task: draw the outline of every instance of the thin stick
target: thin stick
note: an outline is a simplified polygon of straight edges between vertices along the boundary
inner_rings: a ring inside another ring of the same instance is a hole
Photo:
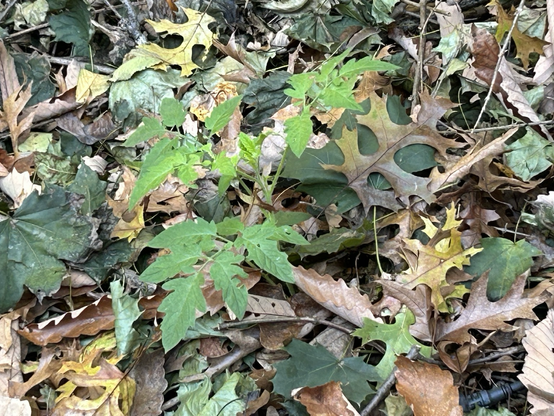
[[[388,377],[381,386],[376,393],[376,394],[368,404],[361,412],[361,416],[368,416],[379,404],[389,393],[396,380],[395,374],[397,367],[395,366]],[[414,359],[419,353],[420,347],[419,345],[412,345],[409,351],[405,356],[410,359]]]
[[[515,14],[514,19],[511,26],[505,41],[498,55],[498,59],[495,67],[492,80],[487,94],[476,121],[474,127],[471,131],[473,134],[481,119],[484,113],[492,95],[493,89],[499,72],[499,68],[502,62],[503,57],[507,50],[509,45],[509,41],[517,23],[518,18],[523,9],[524,4],[526,0],[520,0],[520,4],[519,4]]]
[[[425,0],[420,0],[419,4],[420,18],[420,27],[421,33],[419,38],[418,59],[414,76],[414,83],[412,93],[412,110],[415,105],[419,104],[419,93],[422,89],[423,71],[423,66],[425,43],[426,39],[425,35],[426,17],[426,4]]]

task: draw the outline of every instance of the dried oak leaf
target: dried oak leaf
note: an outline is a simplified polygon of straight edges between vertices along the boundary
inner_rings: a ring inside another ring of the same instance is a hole
[[[471,329],[492,330],[509,330],[513,327],[505,322],[519,318],[538,320],[532,308],[546,301],[549,295],[544,292],[530,296],[524,293],[524,289],[526,282],[526,274],[517,277],[509,291],[500,301],[490,302],[487,297],[487,291],[488,273],[486,273],[472,285],[471,292],[467,305],[456,321],[447,323],[443,321],[438,323],[435,337],[436,341],[449,340],[461,344],[471,341],[472,337],[467,331]]]
[[[449,371],[442,370],[436,365],[419,362],[415,362],[403,356],[399,356],[396,361],[397,370],[395,374],[397,381],[396,385],[399,393],[405,398],[407,403],[411,406],[415,416],[462,416],[463,412],[462,408],[459,404],[459,396],[458,389],[453,384],[453,378]]]
[[[401,149],[413,144],[425,144],[437,150],[439,161],[443,162],[452,158],[447,155],[447,149],[463,147],[463,145],[440,135],[436,129],[436,124],[446,111],[455,106],[450,100],[443,98],[433,98],[427,93],[421,94],[421,107],[417,115],[417,120],[407,125],[400,125],[392,122],[387,110],[386,98],[370,92],[371,109],[368,114],[357,116],[358,123],[369,128],[377,137],[378,149],[373,154],[361,154],[358,140],[364,140],[362,129],[350,131],[346,128],[343,129],[342,136],[336,143],[344,155],[344,163],[340,165],[322,164],[323,168],[341,172],[347,177],[349,185],[357,194],[367,212],[371,206],[379,205],[397,211],[402,207],[396,199],[397,196],[407,205],[410,196],[414,195],[420,197],[429,203],[435,200],[434,194],[428,187],[431,179],[416,176],[404,170],[396,163],[394,156]],[[384,176],[391,185],[394,191],[378,190],[367,183],[370,173],[378,173]]]

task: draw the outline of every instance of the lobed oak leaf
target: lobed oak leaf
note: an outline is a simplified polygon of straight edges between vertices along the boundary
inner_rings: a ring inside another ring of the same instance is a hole
[[[323,168],[341,172],[347,177],[349,186],[357,193],[366,211],[375,204],[398,212],[402,205],[395,198],[400,198],[405,204],[409,204],[409,197],[413,195],[418,196],[430,203],[436,199],[429,187],[431,179],[416,176],[402,169],[395,160],[395,154],[400,150],[410,145],[421,144],[433,147],[437,152],[439,161],[449,160],[446,149],[462,147],[462,145],[440,135],[436,129],[436,124],[446,111],[454,106],[450,100],[442,98],[433,98],[427,93],[421,93],[421,106],[414,122],[407,125],[396,124],[392,122],[387,110],[387,99],[379,97],[374,91],[370,93],[371,108],[368,114],[357,116],[358,124],[369,128],[377,138],[378,148],[372,154],[361,154],[359,141],[366,139],[363,129],[350,131],[346,128],[343,129],[342,136],[336,143],[344,155],[344,163],[340,165],[322,164]],[[377,190],[368,183],[369,174],[379,173],[390,183],[394,191]]]
[[[519,318],[538,320],[532,309],[545,301],[549,296],[543,292],[533,295],[524,294],[524,289],[526,282],[526,274],[517,277],[509,291],[501,300],[494,302],[488,301],[487,294],[488,271],[471,286],[471,293],[467,304],[457,320],[448,323],[444,322],[438,322],[435,337],[435,341],[450,340],[460,344],[471,341],[471,335],[467,332],[471,329],[492,330],[509,330],[513,327],[505,322]]]
[[[461,296],[466,291],[460,286],[451,286],[446,279],[447,272],[454,267],[461,269],[465,265],[470,265],[469,258],[482,250],[472,247],[464,250],[461,243],[461,232],[457,229],[461,221],[455,220],[455,208],[453,204],[447,211],[447,220],[440,230],[432,224],[427,218],[422,218],[426,225],[424,231],[431,239],[429,243],[425,244],[416,239],[404,239],[403,254],[409,265],[409,271],[397,277],[397,282],[405,284],[408,288],[412,289],[423,283],[432,289],[431,300],[436,309],[441,312],[448,312],[445,297]]]

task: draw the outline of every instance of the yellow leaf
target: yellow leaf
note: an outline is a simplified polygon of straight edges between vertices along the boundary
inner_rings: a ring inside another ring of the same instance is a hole
[[[431,239],[429,243],[425,245],[416,239],[403,239],[404,246],[401,254],[409,264],[409,269],[405,274],[398,276],[397,282],[404,284],[411,289],[423,283],[431,289],[431,300],[438,312],[449,312],[448,306],[445,299],[461,296],[466,292],[465,287],[457,285],[453,286],[446,281],[446,274],[453,267],[460,269],[465,265],[470,265],[470,257],[483,250],[472,247],[464,250],[461,243],[461,233],[457,228],[461,222],[455,219],[456,210],[453,204],[447,211],[447,218],[444,226],[440,229],[432,224],[428,219],[422,218],[426,225],[426,233]],[[408,261],[415,257],[416,261]]]
[[[195,45],[202,45],[206,52],[212,44],[213,34],[207,26],[216,20],[206,14],[190,9],[183,8],[188,20],[185,24],[174,23],[167,20],[159,22],[147,20],[157,33],[163,33],[182,36],[183,42],[177,48],[167,49],[152,43],[138,46],[127,55],[127,60],[112,74],[111,82],[126,80],[132,77],[137,72],[149,68],[165,70],[172,65],[181,66],[181,76],[185,77],[191,74],[194,69],[198,67],[192,60],[192,50]]]
[[[76,101],[80,103],[85,103],[87,100],[92,101],[93,99],[107,91],[109,87],[109,82],[110,77],[103,75],[91,72],[85,69],[81,69],[79,73],[76,90]]]

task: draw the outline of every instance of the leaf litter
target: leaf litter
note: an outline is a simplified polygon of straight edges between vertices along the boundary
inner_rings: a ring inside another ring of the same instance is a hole
[[[554,415],[552,367],[552,310],[554,247],[552,115],[554,2],[491,3],[483,7],[470,2],[428,4],[390,0],[336,2],[327,0],[251,2],[169,0],[146,2],[35,1],[0,5],[0,317],[4,330],[0,339],[0,413],[14,415],[366,415]]]

